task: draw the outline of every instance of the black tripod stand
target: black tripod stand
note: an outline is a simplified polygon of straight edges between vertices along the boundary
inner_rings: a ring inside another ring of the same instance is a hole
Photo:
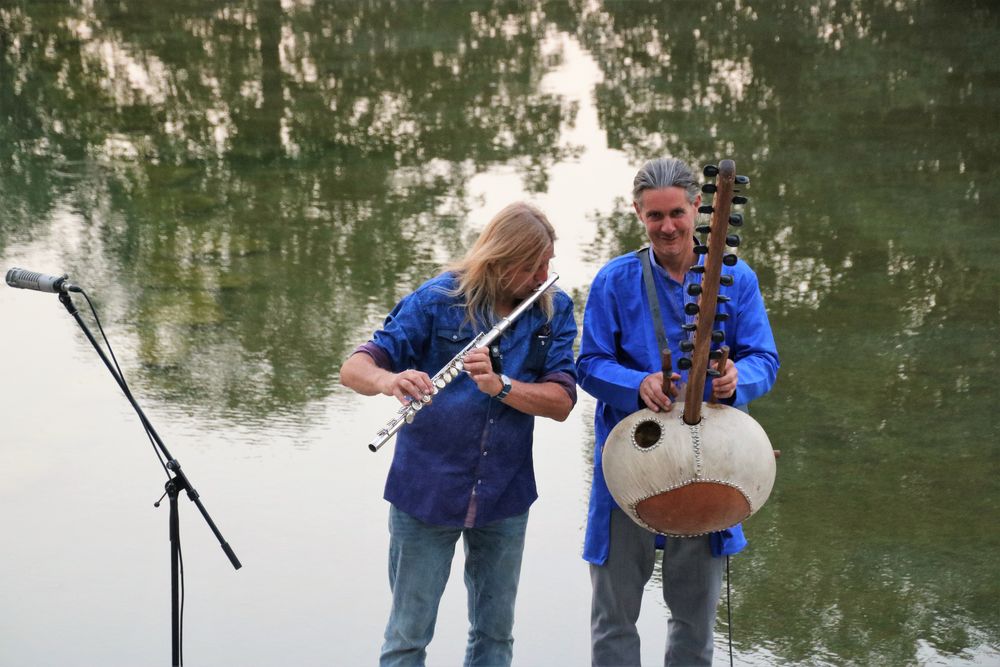
[[[235,569],[241,569],[241,564],[202,504],[198,493],[190,483],[177,460],[172,457],[132,394],[116,365],[111,362],[81,317],[71,298],[68,289],[59,291],[59,299],[79,325],[132,406],[165,464],[169,478],[165,486],[165,494],[169,500],[169,529],[171,560],[171,620],[172,666],[179,667],[182,663],[182,617],[181,594],[182,566],[177,498],[183,490],[199,510]],[[74,286],[71,291],[83,291]]]

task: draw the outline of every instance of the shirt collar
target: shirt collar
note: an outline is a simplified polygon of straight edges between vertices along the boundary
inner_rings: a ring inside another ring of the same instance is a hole
[[[660,265],[650,245],[649,250],[649,255],[653,269],[658,275],[676,283],[677,281],[672,278],[667,270]],[[696,255],[696,266],[704,265],[705,255]],[[691,271],[689,270],[686,275],[687,276],[691,275]]]

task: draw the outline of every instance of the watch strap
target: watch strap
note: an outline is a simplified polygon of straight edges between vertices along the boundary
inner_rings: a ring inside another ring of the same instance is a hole
[[[504,398],[511,392],[512,386],[510,378],[503,374],[501,374],[500,379],[502,383],[502,387],[499,393],[494,396],[495,399],[500,400]]]

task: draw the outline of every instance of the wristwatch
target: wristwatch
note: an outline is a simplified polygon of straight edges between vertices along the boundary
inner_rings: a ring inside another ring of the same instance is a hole
[[[510,378],[504,374],[502,374],[499,376],[502,383],[502,388],[499,393],[494,396],[495,399],[500,400],[504,398],[511,392],[512,386]]]

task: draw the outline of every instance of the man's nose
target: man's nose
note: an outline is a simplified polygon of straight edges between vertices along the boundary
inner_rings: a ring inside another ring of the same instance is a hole
[[[666,216],[659,225],[659,231],[664,234],[669,234],[673,233],[676,229],[676,225],[674,220],[670,217]]]

